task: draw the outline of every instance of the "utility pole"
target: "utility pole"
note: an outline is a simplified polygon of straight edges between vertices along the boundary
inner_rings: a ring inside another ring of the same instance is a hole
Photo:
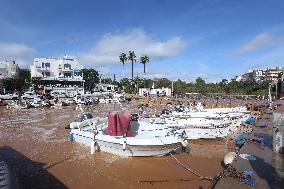
[[[171,83],[172,96],[174,96],[174,86],[173,79]]]
[[[277,100],[278,95],[277,91],[278,93],[278,80],[277,78],[276,83],[275,87],[276,87],[275,100]]]
[[[269,84],[269,103],[271,109],[272,107],[272,103],[271,90],[271,84]]]

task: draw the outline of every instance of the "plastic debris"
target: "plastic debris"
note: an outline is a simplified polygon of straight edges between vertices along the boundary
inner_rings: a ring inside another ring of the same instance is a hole
[[[256,123],[257,118],[254,116],[251,115],[247,118],[246,119],[244,123],[251,125],[255,125]]]
[[[259,125],[259,127],[264,128],[268,127],[268,124],[262,124],[264,125]]]
[[[257,142],[263,146],[265,146],[271,148],[272,148],[272,136],[264,133],[254,133],[254,138],[250,140],[253,140]]]
[[[244,144],[247,140],[248,138],[248,134],[244,133],[241,133],[236,139],[235,141],[234,141],[236,145],[240,147],[244,145]]]
[[[240,178],[240,182],[243,184],[246,184],[251,186],[254,187],[256,186],[256,179],[254,178],[252,178],[253,172],[251,171],[244,171],[243,173],[243,177]]]
[[[239,158],[240,157],[243,159],[250,161],[256,160],[256,159],[253,155],[245,154],[239,154]]]
[[[235,152],[228,152],[225,156],[223,161],[225,165],[231,164],[233,162],[237,155]]]

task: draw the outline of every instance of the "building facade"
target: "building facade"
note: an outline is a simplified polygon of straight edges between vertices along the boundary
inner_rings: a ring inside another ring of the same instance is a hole
[[[73,96],[79,93],[84,95],[84,84],[83,75],[81,71],[83,67],[76,59],[70,58],[67,55],[62,58],[34,58],[33,65],[30,66],[31,74],[31,79],[36,82],[37,92],[42,93],[52,93],[50,92],[64,93],[69,96]]]
[[[265,70],[266,80],[269,82],[274,82],[282,77],[283,73],[283,68],[277,67],[273,68],[267,68],[269,69]]]
[[[19,73],[20,69],[18,65],[18,64],[15,63],[15,61],[10,62],[8,61],[0,61],[0,79],[12,77],[13,78],[17,78],[19,77]]]
[[[119,91],[119,89],[117,85],[107,84],[100,83],[102,84],[98,84],[95,89],[96,91],[109,92],[114,92]]]
[[[282,78],[283,74],[283,68],[277,67],[273,68],[260,69],[250,70],[240,76],[236,76],[235,79],[236,81],[243,82],[255,82],[259,83],[264,82],[272,83]]]

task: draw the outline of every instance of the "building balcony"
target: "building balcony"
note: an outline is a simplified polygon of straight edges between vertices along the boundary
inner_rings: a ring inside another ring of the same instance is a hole
[[[35,68],[38,70],[45,71],[50,70],[50,67],[44,67],[36,66]]]
[[[73,69],[69,68],[58,68],[59,72],[73,72]]]
[[[55,81],[53,80],[58,81],[75,81],[84,82],[83,78],[81,77],[66,77],[61,76],[57,77],[41,77],[41,80],[51,80]]]

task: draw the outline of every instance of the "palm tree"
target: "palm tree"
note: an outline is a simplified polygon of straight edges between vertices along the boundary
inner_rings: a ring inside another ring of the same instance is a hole
[[[124,65],[127,60],[128,59],[126,54],[125,53],[121,53],[119,57],[120,62],[123,64],[123,78],[124,76]]]
[[[135,51],[129,51],[128,56],[128,61],[129,59],[132,63],[132,82],[133,80],[133,62],[136,62],[136,56],[134,52]]]
[[[145,64],[149,62],[149,56],[148,56],[145,54],[141,56],[140,59],[140,63],[144,65],[144,76],[145,74]]]

